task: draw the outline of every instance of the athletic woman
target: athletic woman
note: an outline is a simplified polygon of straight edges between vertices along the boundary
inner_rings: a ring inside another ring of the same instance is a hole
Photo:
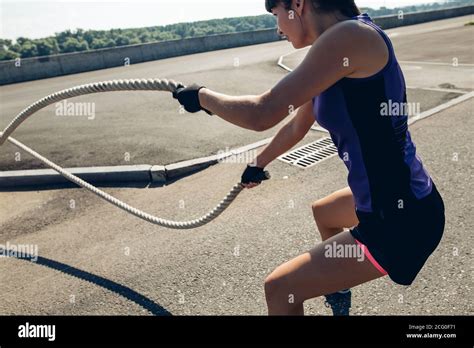
[[[404,78],[388,36],[365,13],[361,14],[353,0],[266,0],[266,9],[277,17],[279,35],[285,35],[295,48],[311,47],[302,63],[272,88],[261,95],[228,96],[197,85],[179,88],[174,95],[189,112],[205,111],[246,129],[264,131],[274,126],[287,116],[290,110],[297,109],[291,121],[282,128],[271,142],[246,169],[241,182],[249,189],[268,178],[264,168],[277,157],[290,149],[303,138],[315,121],[328,130],[341,158],[348,169],[348,186],[313,203],[312,210],[323,242],[311,250],[277,267],[265,280],[265,292],[269,315],[304,315],[303,302],[309,299],[325,295],[327,305],[332,307],[334,315],[348,315],[351,302],[350,288],[387,275],[397,284],[410,285],[441,240],[444,228],[444,204],[431,178],[418,157],[407,126],[407,113],[388,115],[382,111],[386,106],[406,103],[406,88]],[[362,258],[354,250],[363,251]]]

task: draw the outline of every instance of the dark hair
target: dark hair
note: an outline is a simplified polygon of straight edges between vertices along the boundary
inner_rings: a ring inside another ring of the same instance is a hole
[[[339,10],[343,15],[351,17],[356,16],[361,14],[361,12],[357,6],[354,0],[309,0],[312,4],[314,9],[318,11],[326,12],[330,12]],[[275,7],[281,2],[287,10],[291,9],[292,0],[265,0],[265,6],[267,11],[271,13],[271,10]]]

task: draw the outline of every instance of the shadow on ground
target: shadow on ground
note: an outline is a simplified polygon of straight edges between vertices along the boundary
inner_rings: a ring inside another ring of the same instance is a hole
[[[11,250],[0,248],[0,254],[5,255],[53,269],[74,277],[87,281],[117,294],[139,305],[154,315],[161,316],[171,316],[171,313],[160,305],[154,302],[150,299],[128,287],[102,277],[60,262],[39,256],[38,257],[28,254],[19,256]]]

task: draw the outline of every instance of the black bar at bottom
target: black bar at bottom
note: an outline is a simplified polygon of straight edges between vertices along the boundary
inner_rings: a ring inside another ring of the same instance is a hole
[[[255,316],[243,317],[230,316],[216,317],[206,316],[196,317],[104,317],[14,316],[10,317],[4,316],[0,318],[0,347],[5,348],[16,344],[38,346],[64,344],[130,344],[134,346],[147,343],[172,344],[228,344],[232,343],[281,344],[289,345],[302,344],[348,344],[352,345],[385,344],[400,344],[432,346],[441,344],[451,346],[473,346],[473,322],[471,316],[378,316],[364,317],[360,316],[346,317],[259,317]],[[54,341],[52,326],[44,325],[54,325]]]

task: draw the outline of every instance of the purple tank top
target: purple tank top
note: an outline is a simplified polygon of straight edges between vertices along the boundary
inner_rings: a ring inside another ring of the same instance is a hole
[[[371,18],[365,13],[352,18],[373,27],[383,38],[389,50],[389,59],[387,65],[376,74],[366,78],[344,78],[317,96],[313,98],[313,109],[316,121],[323,127],[328,130],[341,158],[348,169],[348,183],[353,193],[357,210],[364,212],[371,212],[399,207],[401,200],[407,199],[418,200],[428,195],[432,188],[432,181],[418,156],[408,128],[408,109],[405,80],[397,60],[390,40],[383,30],[374,24]]]

